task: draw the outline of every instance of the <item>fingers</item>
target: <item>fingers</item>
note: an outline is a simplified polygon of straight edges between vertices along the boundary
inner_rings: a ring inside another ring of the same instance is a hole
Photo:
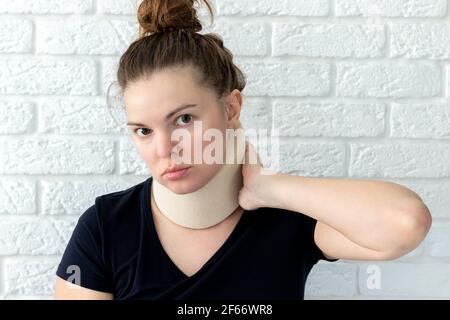
[[[247,164],[257,164],[262,165],[262,163],[260,159],[260,157],[255,148],[249,141],[246,141],[245,156],[245,160]]]

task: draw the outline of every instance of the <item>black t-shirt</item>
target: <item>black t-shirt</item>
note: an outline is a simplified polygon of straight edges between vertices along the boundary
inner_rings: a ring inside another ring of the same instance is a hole
[[[59,277],[72,282],[74,270],[80,270],[79,285],[90,289],[112,293],[115,299],[303,299],[305,282],[312,267],[320,259],[331,261],[335,260],[327,259],[316,245],[313,237],[316,220],[300,213],[281,209],[265,208],[244,211],[233,231],[216,253],[193,276],[187,276],[177,267],[164,250],[156,232],[150,206],[150,189],[152,176],[144,181],[125,190],[99,196],[95,198],[95,204],[88,208],[80,217],[66,248],[56,273]]]

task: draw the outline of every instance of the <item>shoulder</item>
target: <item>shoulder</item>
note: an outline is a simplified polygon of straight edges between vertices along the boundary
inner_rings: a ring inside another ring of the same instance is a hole
[[[147,197],[147,193],[149,197],[149,192],[148,188],[152,178],[150,177],[144,181],[123,190],[109,193],[101,195],[95,198],[95,206],[99,217],[102,221],[106,221],[117,218],[121,215],[134,211],[139,210],[146,205],[144,202],[149,200]]]
[[[132,216],[132,213],[141,210],[141,207],[144,206],[143,201],[145,201],[145,184],[148,183],[150,178],[149,178],[144,181],[123,190],[113,192],[100,195],[95,197],[94,203],[81,214],[78,220],[78,225],[91,231],[102,231],[105,227],[120,223],[123,217],[128,217]]]

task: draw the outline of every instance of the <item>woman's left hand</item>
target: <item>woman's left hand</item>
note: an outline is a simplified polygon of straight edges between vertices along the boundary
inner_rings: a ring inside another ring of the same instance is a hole
[[[245,159],[242,167],[243,185],[239,193],[239,205],[246,210],[254,210],[261,207],[267,206],[266,201],[269,195],[264,194],[268,189],[268,185],[270,182],[270,177],[273,172],[263,168],[260,160],[259,155],[253,145],[246,140]]]

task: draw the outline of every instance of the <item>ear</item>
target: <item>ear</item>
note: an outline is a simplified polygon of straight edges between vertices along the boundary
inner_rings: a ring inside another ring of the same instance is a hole
[[[242,96],[241,92],[237,89],[234,89],[225,99],[227,114],[228,127],[231,128],[238,128],[240,124],[240,114],[242,106]]]

